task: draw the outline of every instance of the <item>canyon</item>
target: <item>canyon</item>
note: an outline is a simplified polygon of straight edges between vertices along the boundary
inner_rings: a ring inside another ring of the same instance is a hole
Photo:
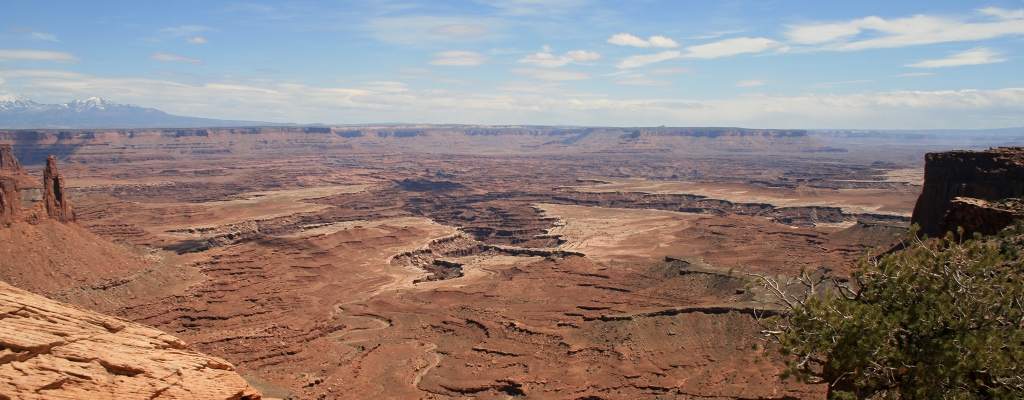
[[[769,294],[751,284],[753,275],[799,273],[802,268],[845,277],[860,258],[893,244],[918,215],[916,209],[949,207],[956,178],[933,180],[931,147],[860,145],[838,148],[800,130],[503,126],[246,127],[196,129],[0,130],[0,280],[48,298],[153,327],[188,343],[188,349],[221,359],[265,398],[821,398],[822,387],[780,379],[783,360],[761,349],[760,319],[780,311]],[[923,207],[922,190],[943,198]],[[935,226],[937,211],[919,211]]]

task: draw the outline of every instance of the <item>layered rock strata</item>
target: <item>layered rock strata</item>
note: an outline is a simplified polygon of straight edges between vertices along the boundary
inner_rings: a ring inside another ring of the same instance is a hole
[[[235,372],[233,366],[222,359],[187,350],[186,344],[177,338],[152,328],[126,320],[107,316],[56,302],[0,282],[0,398],[36,399],[77,398],[221,399],[254,400],[263,397]]]
[[[915,207],[911,221],[920,225],[922,233],[931,236],[940,236],[965,224],[963,220],[957,219],[972,213],[963,213],[966,208],[977,209],[981,203],[968,201],[958,205],[956,212],[950,213],[957,198],[976,199],[992,202],[1004,199],[1021,197],[1024,193],[1024,147],[1004,147],[985,151],[953,151],[941,153],[928,153],[925,158],[925,182],[921,194]]]

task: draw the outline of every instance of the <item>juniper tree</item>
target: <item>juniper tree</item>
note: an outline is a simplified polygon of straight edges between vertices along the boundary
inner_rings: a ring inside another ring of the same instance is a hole
[[[959,240],[952,233],[941,239],[918,238],[915,226],[904,240],[904,249],[882,257],[862,259],[849,281],[819,277],[803,272],[795,279],[785,282],[778,278],[759,276],[759,282],[774,293],[789,312],[763,321],[765,338],[789,360],[783,375],[829,386],[829,398],[842,399],[890,398],[909,399],[979,399],[1024,397],[1024,266],[1018,254],[1024,241],[1024,225],[1018,224],[998,238]],[[799,283],[804,289],[794,294],[786,283]]]

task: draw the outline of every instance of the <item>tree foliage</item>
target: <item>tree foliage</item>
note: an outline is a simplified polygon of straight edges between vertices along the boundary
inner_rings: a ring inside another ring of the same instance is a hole
[[[761,276],[759,281],[776,294],[789,312],[764,321],[766,336],[789,361],[785,373],[807,382],[829,384],[829,398],[976,399],[1024,397],[1024,268],[1018,254],[1024,227],[1018,224],[1016,233],[999,238],[956,240],[952,233],[941,239],[918,238],[914,227],[904,241],[904,249],[880,258],[867,258],[861,261],[849,281],[817,277],[804,273],[790,281]],[[803,288],[792,295],[794,282]]]

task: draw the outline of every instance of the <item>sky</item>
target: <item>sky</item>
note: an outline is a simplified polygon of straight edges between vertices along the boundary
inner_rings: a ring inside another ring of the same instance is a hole
[[[730,126],[754,128],[854,129],[980,129],[1024,126],[1024,0],[920,1],[862,1],[506,0],[421,1],[391,0],[224,2],[220,1],[88,1],[0,0],[0,94],[17,93],[41,103],[61,103],[93,96],[187,116],[273,122],[345,124],[384,123],[623,126]]]

